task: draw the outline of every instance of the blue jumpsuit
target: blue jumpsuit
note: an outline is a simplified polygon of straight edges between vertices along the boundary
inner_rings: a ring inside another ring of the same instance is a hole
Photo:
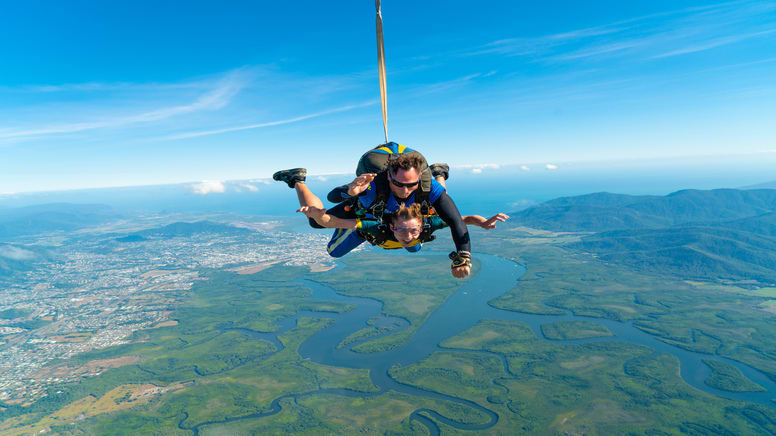
[[[366,239],[362,236],[362,232],[367,231],[374,231],[366,228],[358,228],[356,229],[336,229],[332,237],[327,246],[328,253],[333,257],[341,257],[348,253],[363,243]],[[375,181],[372,181],[366,191],[359,196],[359,201],[364,208],[367,208],[374,202],[376,195]],[[435,180],[432,180],[431,189],[429,193],[429,203],[435,203],[445,191],[445,188]],[[391,191],[388,197],[385,208],[385,213],[393,213],[399,209],[399,203]],[[421,245],[419,240],[415,244],[409,247],[400,247],[386,246],[382,248],[404,248],[408,251],[413,252],[420,250]],[[414,203],[415,191],[404,202],[405,206],[409,206]],[[359,227],[372,227],[368,225],[365,226],[366,222],[371,220],[359,221]],[[432,221],[432,231],[434,225],[434,221]],[[440,222],[444,223],[440,218]],[[399,243],[394,240],[397,245]]]

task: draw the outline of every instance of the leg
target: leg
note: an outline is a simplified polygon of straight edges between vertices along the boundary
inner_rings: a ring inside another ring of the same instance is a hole
[[[312,193],[306,185],[306,168],[293,168],[295,169],[283,170],[274,173],[273,178],[275,180],[287,183],[290,188],[295,189],[300,206],[311,206],[323,209],[323,205],[320,199]]]
[[[432,173],[432,177],[438,182],[445,188],[447,187],[445,181],[449,176],[449,165],[442,163],[436,163],[438,164],[433,164],[429,167]]]
[[[312,193],[306,185],[306,169],[302,168],[293,168],[295,169],[282,170],[273,174],[273,179],[287,183],[289,187],[296,191],[300,206],[311,206],[323,209],[323,205],[320,199]],[[324,228],[311,218],[309,220],[310,226],[314,228]]]
[[[297,182],[294,187],[295,191],[296,191],[300,206],[312,206],[318,208],[323,208],[323,204],[321,200],[315,195],[310,191],[305,182]]]
[[[365,240],[359,235],[358,231],[351,229],[336,229],[333,234],[331,239],[327,245],[327,250],[330,256],[338,258],[343,256],[362,244]]]

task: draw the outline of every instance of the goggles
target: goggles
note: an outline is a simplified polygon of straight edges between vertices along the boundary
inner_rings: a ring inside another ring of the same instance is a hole
[[[406,234],[418,234],[422,231],[420,227],[405,227],[401,226],[403,227],[394,227],[393,230],[395,233]]]

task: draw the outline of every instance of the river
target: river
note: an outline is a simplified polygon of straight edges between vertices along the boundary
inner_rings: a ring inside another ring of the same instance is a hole
[[[524,267],[504,258],[479,253],[476,258],[482,262],[481,272],[470,280],[438,307],[405,345],[386,352],[365,354],[354,352],[349,348],[358,343],[341,348],[336,347],[347,336],[365,327],[370,319],[379,323],[396,324],[406,329],[406,320],[381,315],[382,303],[370,298],[344,296],[327,286],[308,279],[300,279],[303,285],[313,289],[312,299],[346,303],[355,306],[352,310],[341,314],[304,311],[282,321],[278,332],[262,333],[244,329],[236,329],[254,338],[272,341],[279,350],[284,348],[276,336],[294,327],[300,317],[321,317],[334,319],[334,324],[316,333],[303,342],[299,350],[300,356],[325,365],[369,370],[372,381],[380,392],[366,393],[342,389],[329,389],[280,397],[273,402],[270,411],[216,422],[205,422],[189,429],[198,434],[200,426],[268,416],[280,411],[279,400],[323,393],[331,393],[348,396],[371,397],[391,390],[411,395],[451,401],[476,409],[489,417],[489,422],[477,426],[453,421],[432,410],[418,409],[410,417],[426,427],[432,435],[440,434],[435,420],[463,430],[481,430],[494,426],[499,418],[498,413],[471,401],[421,389],[400,383],[390,377],[388,370],[395,365],[407,366],[421,361],[436,351],[451,349],[438,347],[441,342],[468,329],[483,319],[515,321],[528,324],[538,338],[554,342],[575,344],[599,341],[621,341],[648,347],[658,352],[672,354],[680,360],[680,376],[690,385],[707,393],[728,399],[753,402],[776,408],[771,399],[776,398],[776,384],[762,372],[734,360],[690,351],[665,343],[629,323],[575,315],[534,315],[498,309],[488,305],[489,301],[513,289],[525,271]],[[738,393],[715,389],[703,383],[711,374],[710,368],[703,363],[703,359],[723,361],[737,367],[751,380],[763,387],[767,391]],[[567,320],[587,321],[601,324],[608,328],[615,336],[576,340],[555,341],[546,338],[541,331],[541,324]],[[510,373],[504,356],[500,356],[506,371]],[[434,421],[423,415],[432,416]]]

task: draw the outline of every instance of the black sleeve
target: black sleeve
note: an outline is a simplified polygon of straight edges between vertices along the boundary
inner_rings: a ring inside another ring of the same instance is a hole
[[[335,188],[327,194],[327,200],[332,203],[339,203],[351,197],[347,193],[348,185],[343,185]]]
[[[448,196],[444,191],[433,205],[436,212],[443,221],[450,227],[453,240],[457,251],[465,250],[471,252],[470,242],[470,238],[467,227],[462,218],[452,198]]]

